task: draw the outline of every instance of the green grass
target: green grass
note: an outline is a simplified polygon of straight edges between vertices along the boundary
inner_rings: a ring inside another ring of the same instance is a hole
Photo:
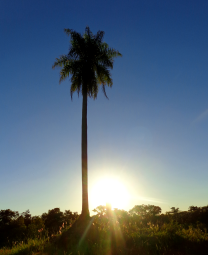
[[[12,247],[13,248],[4,248],[0,249],[0,254],[3,255],[17,255],[15,254],[22,255],[30,255],[38,253],[36,252],[40,252],[40,254],[42,254],[47,245],[48,240],[44,238],[42,239],[33,239],[35,240],[29,239],[27,243],[21,242],[17,243],[15,241]]]

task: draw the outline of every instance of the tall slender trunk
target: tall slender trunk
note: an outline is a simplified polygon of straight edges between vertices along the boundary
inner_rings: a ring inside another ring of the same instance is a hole
[[[82,116],[82,211],[81,215],[82,219],[85,219],[89,217],[89,213],[88,196],[88,173],[87,154],[87,91],[83,91],[83,97]]]

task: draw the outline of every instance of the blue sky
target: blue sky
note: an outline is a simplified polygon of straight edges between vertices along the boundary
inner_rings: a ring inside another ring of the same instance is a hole
[[[82,98],[74,94],[72,102],[70,96],[70,82],[66,81],[59,85],[59,70],[51,70],[56,57],[67,53],[69,48],[69,37],[63,32],[64,28],[70,28],[83,33],[87,24],[94,34],[99,30],[105,31],[104,41],[122,53],[123,57],[116,59],[112,73],[113,87],[107,90],[108,101],[100,90],[97,100],[89,99],[88,122],[89,199],[90,210],[94,209],[92,188],[101,178],[116,178],[127,188],[130,200],[124,209],[128,210],[138,204],[152,204],[160,206],[165,213],[173,206],[186,211],[190,205],[201,206],[207,205],[208,189],[208,88],[207,84],[208,78],[208,36],[207,32],[208,20],[208,2],[204,0],[198,1],[158,1],[154,0],[138,1],[88,1],[84,0],[70,1],[9,0],[0,2],[0,75],[1,79],[0,110],[0,209],[9,209],[21,212],[29,209],[33,215],[39,215],[58,206],[63,211],[67,209],[81,213],[81,112]]]

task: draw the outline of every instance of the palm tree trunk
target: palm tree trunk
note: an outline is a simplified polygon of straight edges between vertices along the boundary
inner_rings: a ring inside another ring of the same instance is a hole
[[[82,219],[87,219],[89,216],[88,194],[88,173],[87,154],[87,91],[83,91],[83,97],[82,116],[82,211],[81,215]]]

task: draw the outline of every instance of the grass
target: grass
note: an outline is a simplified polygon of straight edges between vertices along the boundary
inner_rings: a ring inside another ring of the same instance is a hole
[[[21,255],[25,255],[40,254],[44,254],[44,252],[43,252],[47,245],[48,241],[48,240],[44,238],[40,239],[36,238],[38,239],[29,239],[27,243],[19,242],[19,243],[14,242],[12,248],[8,248],[4,247],[5,248],[0,249],[0,254],[3,255],[17,255],[15,254]]]

